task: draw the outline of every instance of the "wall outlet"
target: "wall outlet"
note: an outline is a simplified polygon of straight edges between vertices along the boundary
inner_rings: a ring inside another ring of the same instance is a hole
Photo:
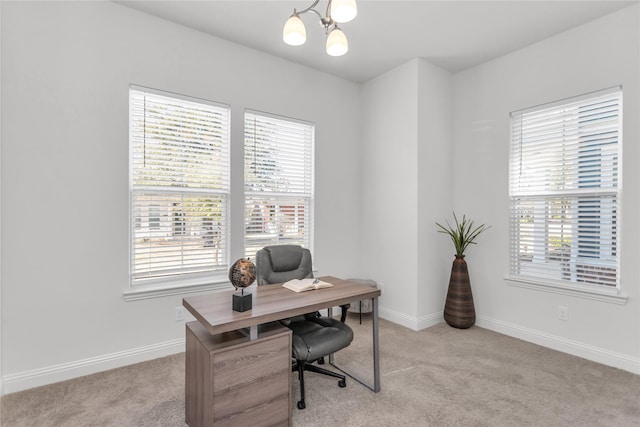
[[[185,320],[185,316],[184,307],[179,306],[175,308],[175,320],[178,321],[183,321]]]
[[[568,308],[569,307],[560,305],[559,307],[558,305],[558,319],[564,321],[568,321]]]

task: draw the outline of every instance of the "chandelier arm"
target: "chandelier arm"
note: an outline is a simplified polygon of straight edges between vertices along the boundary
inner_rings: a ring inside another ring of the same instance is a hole
[[[326,17],[324,17],[314,8],[319,2],[319,0],[315,0],[313,4],[307,8],[303,10],[298,12],[298,11],[294,9],[294,14],[299,15],[309,12],[313,12],[317,15],[319,19],[321,24],[325,30],[325,35],[336,26],[333,20],[330,15],[330,9],[332,1],[329,0],[326,11]]]
[[[304,12],[300,12],[297,14],[300,14],[306,12],[313,12],[317,15],[320,20],[321,20],[325,19],[323,17],[317,10],[309,8],[310,9],[306,9]]]
[[[299,12],[297,12],[298,15],[301,14],[311,11],[315,13],[321,18],[323,17],[313,8],[319,3],[319,0],[315,0],[312,5],[305,9]]]

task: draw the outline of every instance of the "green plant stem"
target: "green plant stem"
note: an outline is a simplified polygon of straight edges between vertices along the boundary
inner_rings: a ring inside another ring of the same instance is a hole
[[[475,239],[484,231],[491,227],[484,224],[474,227],[474,221],[467,218],[464,214],[461,221],[459,221],[454,211],[453,215],[455,223],[455,227],[450,224],[448,220],[446,220],[446,227],[436,222],[436,225],[440,228],[439,232],[449,235],[452,240],[453,241],[457,256],[464,256],[464,253],[468,246],[472,244],[476,244]]]

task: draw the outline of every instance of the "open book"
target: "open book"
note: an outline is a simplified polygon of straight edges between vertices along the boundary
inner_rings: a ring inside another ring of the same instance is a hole
[[[286,288],[296,292],[300,292],[317,289],[331,287],[334,285],[327,282],[320,281],[319,279],[309,278],[305,279],[295,279],[285,282],[282,286]]]

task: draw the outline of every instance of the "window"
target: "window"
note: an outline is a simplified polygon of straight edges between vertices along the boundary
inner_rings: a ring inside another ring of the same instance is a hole
[[[546,282],[585,286],[590,285],[612,288],[619,288],[619,251],[618,240],[621,182],[622,93],[620,87],[522,111],[512,113],[512,136],[510,166],[511,231],[510,236],[510,272],[512,277],[540,279]]]
[[[210,282],[215,272],[226,272],[228,263],[229,146],[229,108],[210,102],[132,86],[130,92],[130,195],[131,199],[130,276],[132,286],[147,284],[196,284]]]
[[[286,118],[248,111],[245,115],[244,173],[245,189],[245,256],[254,257],[257,250],[267,245],[282,244],[297,244],[312,249],[313,169],[313,155],[314,125]]]

